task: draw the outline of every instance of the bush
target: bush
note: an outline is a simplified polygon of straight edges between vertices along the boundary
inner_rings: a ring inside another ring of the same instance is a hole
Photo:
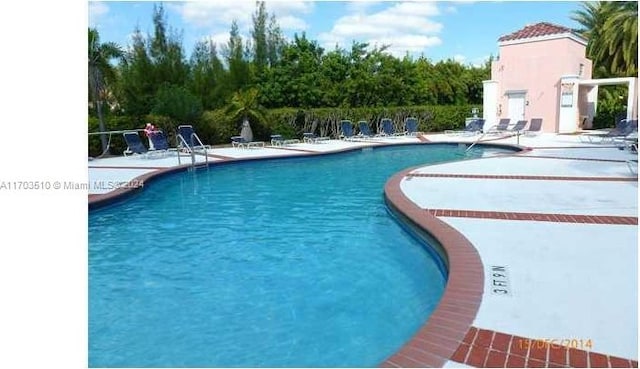
[[[361,120],[367,121],[372,127],[376,127],[382,118],[391,118],[397,130],[402,129],[404,120],[408,117],[416,117],[419,122],[419,130],[426,132],[439,132],[450,129],[461,129],[465,123],[465,118],[471,116],[471,109],[475,106],[467,105],[450,105],[446,106],[415,106],[386,108],[382,107],[342,108],[318,108],[305,110],[290,108],[269,109],[268,113],[272,122],[270,126],[272,132],[288,136],[301,136],[303,132],[309,132],[316,121],[316,133],[320,135],[338,137],[340,130],[340,120],[347,119],[355,123]]]
[[[137,118],[126,116],[104,116],[105,128],[108,131],[126,130],[144,128],[144,123]],[[111,154],[117,155],[121,155],[127,146],[125,142],[122,134],[112,134],[109,146]],[[95,157],[102,154],[102,149],[100,139],[100,135],[88,135],[88,147],[89,156]],[[99,132],[99,121],[97,117],[88,117],[88,132]]]
[[[445,106],[378,107],[348,108],[349,107],[304,109],[292,108],[282,108],[267,110],[268,122],[250,121],[255,140],[269,142],[271,134],[279,134],[286,138],[300,138],[303,132],[310,132],[314,122],[316,122],[316,134],[323,136],[339,137],[340,132],[340,120],[350,119],[354,124],[361,120],[368,121],[374,132],[382,118],[391,118],[397,130],[403,129],[403,122],[408,117],[418,117],[420,132],[439,132],[450,129],[460,129],[464,127],[466,117],[471,115],[472,105],[448,105]],[[240,135],[241,122],[228,116],[223,109],[203,112],[199,120],[179,120],[164,115],[150,114],[144,117],[114,116],[105,117],[106,130],[142,129],[148,121],[166,133],[171,145],[175,147],[177,143],[175,136],[177,126],[183,124],[191,124],[204,143],[213,145],[228,144],[232,136]],[[111,137],[111,154],[120,155],[127,148],[121,133]],[[100,155],[102,151],[99,136],[89,136],[89,155],[94,156]],[[98,132],[98,118],[89,117],[89,132]]]
[[[202,104],[199,98],[190,93],[186,88],[173,85],[164,84],[158,91],[155,96],[152,114],[169,117],[176,121],[189,122],[198,121],[202,114]]]

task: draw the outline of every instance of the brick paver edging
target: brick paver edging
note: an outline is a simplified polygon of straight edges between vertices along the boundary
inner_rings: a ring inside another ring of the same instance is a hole
[[[626,216],[596,215],[562,214],[554,213],[535,213],[513,212],[489,211],[449,209],[439,209],[429,208],[424,210],[433,216],[444,217],[473,218],[508,220],[533,221],[568,223],[595,224],[622,225],[638,225],[638,217]]]
[[[603,354],[583,349],[590,344],[578,340],[552,341],[545,341],[521,337],[499,332],[471,327],[457,350],[450,360],[476,367],[573,367],[591,368],[596,367],[638,367],[638,361]]]
[[[475,318],[481,302],[484,286],[483,266],[478,253],[468,239],[454,228],[425,211],[409,200],[400,189],[400,181],[415,168],[410,168],[394,175],[385,185],[384,194],[388,205],[408,221],[433,237],[442,247],[448,268],[448,278],[442,299],[428,320],[410,340],[394,354],[383,362],[380,366],[385,367],[442,367],[453,355],[463,340]]]
[[[626,182],[638,182],[638,177],[604,177],[564,176],[544,176],[522,175],[490,175],[468,174],[433,173],[408,173],[406,177],[437,178],[454,178],[477,179],[498,179],[521,180],[543,180],[580,181],[603,181]]]

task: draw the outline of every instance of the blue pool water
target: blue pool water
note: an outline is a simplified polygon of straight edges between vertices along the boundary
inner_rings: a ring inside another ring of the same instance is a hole
[[[408,166],[464,158],[463,151],[454,146],[422,145],[384,148],[311,158],[261,161],[212,167],[208,170],[180,173],[149,183],[140,195],[111,207],[89,213],[89,365],[93,367],[203,367],[222,366],[226,367],[285,366],[308,367],[375,366],[402,346],[428,318],[442,294],[447,277],[426,247],[411,236],[388,214],[382,196],[383,185],[392,174]],[[478,147],[466,156],[480,156],[485,149]]]

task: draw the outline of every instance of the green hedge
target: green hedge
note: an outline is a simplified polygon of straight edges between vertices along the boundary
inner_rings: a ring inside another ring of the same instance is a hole
[[[299,138],[303,132],[309,132],[314,122],[317,122],[316,133],[323,136],[338,137],[340,130],[340,121],[344,119],[351,120],[354,124],[361,120],[367,121],[374,131],[382,118],[391,118],[397,130],[402,130],[404,120],[408,117],[418,117],[420,131],[427,132],[440,132],[450,129],[460,129],[464,127],[466,117],[471,116],[472,105],[451,105],[449,106],[416,106],[385,108],[379,107],[351,108],[320,108],[303,110],[290,108],[273,109],[269,111],[271,123],[269,125],[271,132]]]
[[[362,119],[369,122],[374,133],[382,118],[391,118],[398,132],[402,130],[404,120],[408,117],[418,117],[420,132],[440,132],[450,129],[460,129],[464,127],[466,117],[471,116],[471,111],[476,105],[448,105],[446,106],[415,106],[384,108],[380,107],[348,108],[321,108],[307,109],[285,108],[267,110],[268,122],[250,121],[255,140],[269,142],[271,134],[280,134],[287,138],[300,138],[303,132],[309,132],[316,121],[316,134],[323,136],[339,137],[340,132],[340,120],[349,119],[355,124]],[[204,112],[199,120],[187,123],[179,122],[165,116],[149,115],[142,118],[136,118],[124,116],[109,116],[105,118],[106,130],[143,129],[146,122],[151,122],[168,135],[170,143],[175,146],[175,131],[179,124],[191,124],[205,144],[229,144],[231,136],[239,135],[241,128],[241,121],[229,118],[223,109]],[[127,148],[121,135],[113,135],[111,145],[111,153],[118,156]],[[91,156],[98,156],[101,152],[99,136],[89,136],[89,152]],[[98,132],[98,118],[89,117],[89,132]]]
[[[156,115],[148,115],[144,117],[118,116],[108,116],[104,118],[106,131],[115,131],[143,129],[148,121],[153,123],[157,129],[163,130],[167,134],[169,141],[172,146],[176,146],[175,134],[177,126],[181,124],[176,122],[168,117]],[[113,134],[109,146],[109,150],[112,155],[121,155],[127,146],[125,142],[122,134]],[[99,135],[88,135],[89,156],[96,157],[102,153],[102,149]],[[88,132],[99,132],[99,122],[97,117],[88,117]],[[204,126],[199,122],[191,123],[198,132]],[[147,144],[147,140],[141,135],[143,143]]]

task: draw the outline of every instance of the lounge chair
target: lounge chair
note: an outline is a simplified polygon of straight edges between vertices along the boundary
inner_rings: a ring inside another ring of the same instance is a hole
[[[152,144],[154,148],[149,150],[149,154],[153,154],[157,153],[163,155],[170,154],[172,150],[177,152],[177,148],[171,148],[169,144],[168,140],[164,132],[160,130],[151,132],[147,135]]]
[[[498,123],[498,124],[490,128],[486,133],[489,134],[502,134],[507,132],[509,124],[510,124],[510,118],[501,118]]]
[[[144,157],[148,157],[148,150],[143,144],[137,131],[132,131],[128,132],[124,132],[123,136],[127,145],[127,149],[124,150],[123,154],[126,158],[126,156],[140,155]]]
[[[314,143],[314,144],[329,140],[330,138],[331,137],[321,136],[317,136],[315,133],[317,126],[317,121],[313,121],[311,129],[310,132],[304,132],[303,135],[303,142],[308,143]]]
[[[476,135],[482,133],[485,121],[484,119],[475,119],[468,123],[463,130],[445,130],[445,134],[452,135],[464,135],[462,136]]]
[[[404,134],[408,136],[417,136],[418,134],[418,122],[417,118],[413,117],[409,117],[405,119],[405,130]]]
[[[395,129],[392,120],[388,118],[383,118],[381,121],[382,132],[378,135],[382,136],[386,136],[391,137],[401,135],[403,135],[403,133],[399,133],[395,132]]]
[[[231,139],[232,147],[237,148],[257,148],[259,147],[264,149],[265,143],[261,141],[249,141],[244,138],[245,137],[239,136],[232,136]]]
[[[370,138],[377,137],[370,130],[368,123],[369,122],[363,121],[359,121],[358,123],[359,129],[360,131],[358,136],[366,138]]]
[[[525,136],[535,136],[541,133],[542,123],[543,122],[542,118],[532,118],[530,123],[529,128],[523,131]]]
[[[204,145],[196,133],[191,125],[182,125],[177,127],[177,134],[178,148],[188,152],[204,151],[206,153],[206,149],[211,149],[211,145]]]
[[[353,126],[351,121],[349,120],[342,120],[341,123],[341,138],[348,141],[353,140],[354,140],[355,137],[353,131]]]
[[[583,134],[580,138],[583,142],[586,137],[589,143],[608,143],[613,144],[615,140],[623,140],[630,135],[637,131],[637,120],[629,120],[623,119],[610,131],[606,133],[595,133]]]
[[[271,135],[271,146],[285,146],[290,144],[299,143],[300,141],[301,140],[295,139],[287,139],[283,138],[283,136],[279,134],[274,134],[276,135]]]
[[[511,133],[520,134],[524,131],[527,124],[528,124],[528,120],[520,120],[516,122],[516,124],[510,129],[506,130],[506,132]]]

